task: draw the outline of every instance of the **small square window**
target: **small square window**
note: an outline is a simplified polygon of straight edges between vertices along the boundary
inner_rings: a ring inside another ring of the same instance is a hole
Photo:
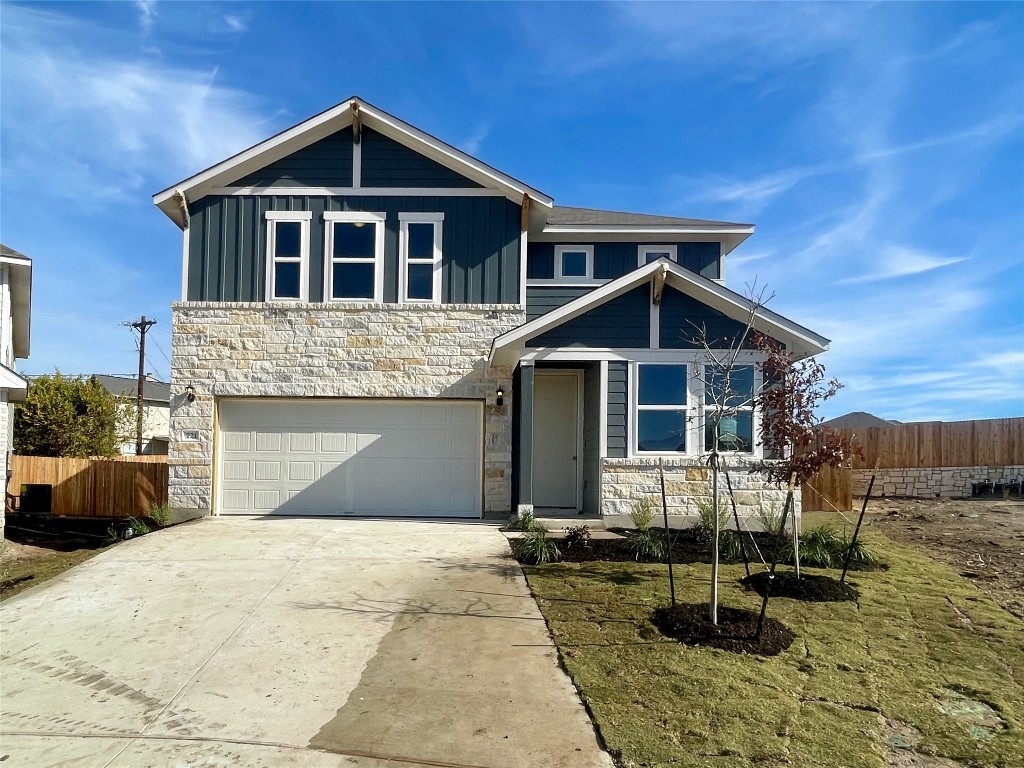
[[[567,282],[572,281],[588,281],[593,277],[594,246],[581,246],[559,245],[555,247],[555,279]]]
[[[638,248],[638,266],[642,267],[647,264],[663,259],[667,259],[673,261],[677,261],[677,247],[674,245],[640,245]]]

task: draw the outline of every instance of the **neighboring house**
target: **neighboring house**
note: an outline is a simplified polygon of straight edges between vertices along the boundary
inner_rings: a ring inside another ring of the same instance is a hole
[[[892,420],[886,420],[866,412],[854,411],[826,421],[822,422],[822,426],[834,429],[863,429],[877,427],[889,427],[900,422]]]
[[[694,497],[707,495],[702,368],[706,361],[692,335],[700,325],[715,339],[738,333],[751,302],[724,285],[724,258],[753,233],[752,225],[555,206],[551,197],[355,97],[156,194],[153,201],[184,231],[182,302],[173,305],[170,503],[225,514],[371,515],[476,517],[537,509],[612,515],[628,512],[637,499],[658,490],[658,458],[665,459],[673,511],[695,511]],[[761,310],[756,325],[803,358],[826,350],[829,340],[771,311]],[[756,412],[737,416],[735,466],[760,458]],[[749,513],[765,495],[760,477],[734,472],[739,502]],[[755,353],[745,353],[747,387],[756,386]]]
[[[14,403],[24,401],[28,391],[28,381],[15,371],[15,358],[28,358],[30,350],[31,304],[32,282],[32,260],[5,245],[0,244],[0,439],[4,454],[4,483],[5,491],[10,475],[10,457],[13,447],[13,423]],[[0,511],[0,528],[4,518]]]
[[[147,375],[143,390],[143,408],[142,453],[146,455],[168,455],[170,421],[170,385]],[[129,400],[134,416],[138,392],[138,376],[95,374],[89,377],[96,381],[112,394]],[[120,445],[120,450],[123,455],[136,455],[136,441],[133,421],[131,427],[131,436]]]

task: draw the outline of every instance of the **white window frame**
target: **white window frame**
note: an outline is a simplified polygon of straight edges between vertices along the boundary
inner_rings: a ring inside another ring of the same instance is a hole
[[[297,302],[308,302],[308,283],[310,242],[310,223],[313,213],[309,211],[265,211],[265,217],[267,225],[265,263],[266,261],[265,290],[266,301]],[[291,258],[277,259],[275,255],[276,243],[276,227],[278,222],[300,223],[300,255],[298,259]],[[299,286],[300,297],[277,297],[276,292],[274,264],[279,260],[283,262],[300,263]]]
[[[647,254],[653,252],[667,252],[672,261],[678,263],[678,253],[676,245],[640,244],[638,247],[638,267],[644,267],[647,263]]]
[[[703,391],[692,374],[696,362],[692,355],[681,359],[631,362],[629,374],[630,406],[629,447],[630,457],[685,457],[697,455],[700,451],[694,451],[695,424],[702,423],[700,419],[693,418],[695,411],[695,405],[699,404],[696,390],[700,389],[700,396],[703,397]],[[686,451],[641,451],[638,446],[639,412],[648,410],[684,411],[684,421],[686,436]],[[656,365],[685,366],[685,375],[686,403],[665,405],[639,405],[639,375],[641,366],[654,366]]]
[[[589,282],[593,280],[594,266],[594,245],[560,244],[554,246],[554,277],[553,282],[567,284],[578,282]],[[567,252],[583,252],[586,256],[585,275],[563,275],[562,270],[562,255]]]
[[[322,215],[325,224],[324,275],[324,302],[373,303],[383,303],[384,269],[384,247],[386,212],[328,211]],[[373,258],[347,259],[333,259],[334,223],[361,223],[375,225],[374,254]],[[339,263],[374,263],[374,295],[372,299],[361,298],[333,297],[333,266],[336,260]]]
[[[701,391],[700,398],[701,417],[700,442],[701,451],[705,456],[711,452],[706,445],[705,435],[707,426],[712,413],[721,409],[716,405],[706,403],[706,382],[709,376],[708,368],[713,367],[706,355],[701,365],[703,380],[700,387]],[[755,457],[760,457],[762,452],[758,439],[759,422],[757,409],[752,398],[748,405],[740,407],[729,407],[735,411],[749,411],[751,415],[751,451],[735,451],[723,450],[719,453],[732,456]],[[734,367],[752,367],[752,384],[754,397],[761,389],[762,373],[754,362],[737,361]]]
[[[442,299],[442,257],[444,212],[403,212],[398,214],[400,223],[399,238],[399,302],[406,304],[440,304]],[[431,259],[410,259],[408,251],[409,242],[408,229],[409,223],[434,224],[433,254]],[[428,300],[408,297],[408,268],[410,264],[432,264],[432,297]]]

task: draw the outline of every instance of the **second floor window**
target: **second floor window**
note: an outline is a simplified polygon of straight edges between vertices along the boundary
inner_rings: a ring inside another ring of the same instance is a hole
[[[268,211],[266,215],[267,223],[267,295],[270,300],[306,300],[309,250],[308,243],[309,222],[312,215],[307,212]]]
[[[418,302],[441,303],[441,257],[442,251],[443,213],[399,213],[400,229],[399,247],[400,253],[399,294],[401,302]]]
[[[332,212],[324,212],[326,234],[325,251],[327,255],[326,284],[327,300],[356,301],[383,301],[383,257],[385,215],[381,213],[349,212]]]
[[[638,248],[638,266],[642,267],[647,264],[662,258],[677,261],[677,247],[674,245],[640,245]]]

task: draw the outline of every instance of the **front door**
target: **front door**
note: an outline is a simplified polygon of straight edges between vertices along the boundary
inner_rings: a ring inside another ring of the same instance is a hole
[[[579,428],[578,416],[581,373],[574,371],[543,372],[538,370],[535,375],[534,408],[533,416],[534,430],[533,469],[534,507],[578,509]]]

